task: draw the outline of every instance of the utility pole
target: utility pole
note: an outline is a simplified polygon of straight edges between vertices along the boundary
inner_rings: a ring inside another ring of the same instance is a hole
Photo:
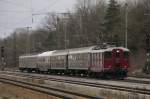
[[[80,45],[82,48],[82,42],[81,42],[83,39],[83,26],[82,19],[82,15],[81,13],[79,21],[80,30],[79,39]],[[84,6],[85,8],[85,3]],[[84,0],[84,2],[85,2],[85,1]]]
[[[66,19],[64,23],[65,36],[65,49],[67,49],[67,24]]]
[[[145,39],[146,43],[145,41],[146,45],[146,60],[145,65],[143,69],[145,73],[149,73],[150,75],[150,34],[148,33],[150,33],[149,29],[146,28],[150,25],[147,25],[150,23],[147,23],[147,20],[149,20],[150,12],[150,1],[146,1],[145,3],[144,1],[144,7],[145,7],[144,11],[145,19],[144,17],[145,21],[145,25],[144,23],[145,29],[144,28],[145,32],[146,36]]]
[[[150,15],[150,0],[149,2],[145,2],[145,7],[144,11],[145,9],[144,14],[145,18],[143,19],[145,19],[145,25],[143,26],[147,27],[146,23],[147,25],[148,23],[147,24],[146,22],[148,19]],[[146,31],[146,40],[145,38],[146,42],[146,49],[147,53],[150,53],[150,33],[149,35],[150,31],[145,28],[146,29],[145,33]]]
[[[67,49],[69,45],[69,34],[67,39],[67,35],[68,33],[67,30],[67,20],[66,18],[64,24],[65,36],[65,49]]]
[[[27,29],[27,33],[26,46],[26,54],[29,54],[30,52],[30,28],[33,28],[31,27],[26,27]]]
[[[33,12],[32,1],[33,0],[30,0],[30,7],[31,13],[32,23],[32,25],[34,20],[33,19],[33,14],[34,16]]]
[[[1,70],[3,71],[5,67],[5,59],[4,50],[4,46],[1,46],[1,63],[2,67]]]
[[[69,45],[69,37],[67,40],[67,32],[68,34],[67,29],[68,16],[67,15],[71,13],[60,13],[64,16],[63,20],[64,24],[64,31],[65,35],[64,39],[65,43],[65,49],[67,49]],[[67,16],[67,17],[66,18],[66,16]]]
[[[126,0],[125,7],[125,47],[128,48],[128,7],[127,0]]]
[[[16,39],[17,35],[16,37],[16,31],[13,35],[13,60],[14,58],[13,62],[14,60],[13,64],[14,62],[14,67],[16,67],[18,62],[16,61],[18,61],[17,56],[17,43]]]

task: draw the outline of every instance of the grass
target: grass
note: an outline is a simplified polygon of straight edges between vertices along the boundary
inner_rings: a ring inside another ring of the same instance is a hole
[[[5,96],[1,99],[8,99],[10,98]]]

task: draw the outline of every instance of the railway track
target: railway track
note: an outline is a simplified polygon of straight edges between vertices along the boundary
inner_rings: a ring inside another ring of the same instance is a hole
[[[21,87],[35,91],[43,93],[50,95],[55,96],[59,98],[66,99],[76,99],[74,98],[79,99],[77,98],[82,99],[101,99],[100,97],[96,97],[82,94],[68,91],[55,88],[51,87],[49,87],[42,85],[28,82],[15,80],[13,79],[9,79],[4,77],[0,77],[0,82],[9,84]],[[27,77],[27,75],[25,76],[24,74],[24,77]],[[5,74],[8,75],[9,77],[9,74]],[[12,73],[11,74],[12,76]],[[23,75],[22,76],[23,78]],[[30,77],[31,79],[31,76]]]
[[[57,76],[53,77],[48,75],[30,74],[26,73],[16,73],[10,72],[12,73],[7,73],[9,74],[17,76],[27,77],[30,78],[39,79],[43,79],[45,81],[52,81],[66,83],[80,85],[94,87],[98,88],[102,88],[116,90],[125,91],[133,93],[143,94],[150,95],[150,84],[145,84],[133,83],[132,81],[132,83],[125,81],[126,82],[122,81],[112,81],[106,80],[108,81],[100,80],[101,81],[95,80],[91,80],[87,79],[89,80],[82,78],[81,77],[79,81],[79,78],[70,78],[72,77],[65,78]],[[143,87],[140,87],[141,86]]]
[[[116,90],[125,91],[137,93],[143,94],[147,94],[150,95],[150,90],[137,88],[132,88],[120,86],[108,85],[95,83],[87,82],[80,81],[68,80],[53,78],[47,78],[44,80],[49,80],[59,82],[67,83],[81,85],[94,87],[103,88]],[[36,79],[42,79],[40,77],[36,77]],[[32,79],[32,76],[31,77]]]
[[[144,79],[142,78],[146,79],[150,79],[150,74],[146,74],[148,75],[129,75],[129,77],[140,78],[141,78]]]
[[[129,77],[123,81],[129,82],[140,83],[146,84],[150,84],[150,79],[149,78],[145,78],[133,77]]]
[[[136,83],[149,84],[150,84],[150,78],[143,78],[145,77],[141,78],[143,77],[130,76],[125,79],[123,80],[116,79],[114,80],[113,79],[109,79],[109,81],[113,81],[125,82]],[[15,72],[12,72],[14,75],[14,73],[17,75],[19,74],[20,76],[22,73],[22,77],[23,75],[28,76],[26,75],[33,77],[31,76],[37,75],[41,77],[47,77],[51,75],[46,74],[44,74],[40,75],[42,74],[30,73],[31,74],[27,73]],[[75,78],[83,79],[81,78],[85,79],[94,80],[104,80],[102,79],[89,78],[87,77],[88,78],[84,77],[85,78],[82,77],[72,76]],[[63,77],[69,77],[71,76],[66,76],[62,75],[64,76],[60,75]],[[52,75],[58,77],[60,76],[58,75]],[[7,74],[9,72],[10,74],[11,72],[10,72],[8,70]]]

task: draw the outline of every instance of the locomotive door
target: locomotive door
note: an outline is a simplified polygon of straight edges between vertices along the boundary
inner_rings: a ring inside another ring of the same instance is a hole
[[[91,70],[94,72],[98,72],[102,71],[102,54],[100,53],[92,53],[91,58]]]

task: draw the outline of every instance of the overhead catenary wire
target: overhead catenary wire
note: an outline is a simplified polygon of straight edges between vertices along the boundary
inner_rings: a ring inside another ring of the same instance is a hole
[[[17,24],[27,21],[25,20],[29,18],[31,19],[31,16],[28,16],[14,23]],[[21,28],[23,27],[17,27],[19,26],[15,27],[8,27],[1,25],[0,28],[8,29]],[[31,26],[31,22],[30,24],[27,25],[30,26]],[[9,23],[8,22],[8,24],[9,24]],[[25,27],[26,27],[26,26],[25,25]]]
[[[33,7],[32,6],[33,2],[32,4],[32,0],[30,0],[30,8],[27,9],[31,9],[29,10],[10,10],[12,9],[8,10],[0,10],[0,12],[6,12],[4,13],[11,12],[20,13],[29,12],[33,14],[34,15],[47,14],[50,12],[42,12],[44,11],[49,8],[49,9],[57,4],[58,0],[56,0],[54,1],[44,8],[35,12],[34,11]],[[22,5],[6,0],[0,0],[1,1],[11,4],[16,5],[18,8],[18,5],[21,7],[26,8],[27,8],[27,7],[23,5]],[[58,1],[60,2],[61,0]]]
[[[33,13],[33,16],[42,15],[46,15],[51,13],[49,11],[45,12],[41,12],[44,11],[49,8],[49,9],[56,5],[58,3],[58,0],[55,0],[55,1],[46,7],[41,10],[37,11],[37,13]],[[60,3],[61,0],[59,0]],[[58,13],[57,12],[57,14],[58,14]]]
[[[47,9],[50,9],[56,5],[57,3],[61,1],[62,0],[57,1],[59,0],[54,0],[54,1],[44,8],[40,10],[35,12],[33,7],[32,6],[33,3],[32,0],[30,0],[30,6],[26,6],[22,4],[16,3],[10,0],[0,0],[0,2],[3,2],[9,4],[14,5],[18,7],[18,5],[20,9],[20,7],[25,9],[21,10],[22,9],[17,10],[19,9],[15,10],[8,10],[10,9],[6,10],[0,10],[0,12],[4,12],[2,13],[0,13],[0,14],[11,13],[30,13],[30,16],[29,16],[25,18],[20,21],[20,20],[17,22],[11,22],[15,24],[24,23],[25,20],[26,22],[26,19],[30,17],[31,21],[32,22],[27,25],[24,27],[29,26],[33,27],[32,26],[33,22],[34,24],[33,20],[33,17],[38,15],[38,16],[50,14],[50,12],[46,11],[48,12],[43,12]],[[13,27],[2,26],[3,30],[4,28],[6,29],[10,28],[8,29],[22,28],[22,25],[21,27],[15,26],[15,28],[13,24]],[[27,9],[29,10],[24,10]]]
[[[55,1],[49,4],[49,5],[42,9],[38,11],[35,12],[44,11],[45,11],[45,10],[54,6],[55,6],[56,3],[57,5],[58,0],[56,0]],[[60,1],[62,0],[59,0]]]
[[[35,12],[39,12],[40,13],[34,13],[34,10],[32,6],[32,0],[30,0],[30,10],[21,10],[23,11],[19,10],[21,11],[17,10],[16,11],[14,10],[1,10],[0,12],[8,13],[6,12],[10,12],[14,13],[12,12],[17,13],[27,13],[27,12],[31,13],[32,24],[33,22],[33,17],[37,15],[43,15],[51,13],[49,12],[41,12],[42,11],[46,10],[45,9],[53,7],[56,3],[57,5],[58,0],[57,0],[56,0],[46,7],[41,10]],[[6,0],[0,0],[1,1],[9,2],[10,3],[14,5],[18,5],[19,4]],[[60,1],[62,0],[59,0]],[[22,5],[21,4],[21,6],[22,6]],[[1,14],[2,14],[3,13],[1,13]]]
[[[32,11],[28,10],[0,10],[0,12],[3,12],[1,13],[0,14],[8,13],[12,13],[10,12],[15,13],[30,13]]]
[[[3,2],[9,4],[17,6],[16,7],[20,6],[19,7],[27,9],[26,8],[28,7],[22,4],[15,3],[9,0],[0,0],[0,2]]]

